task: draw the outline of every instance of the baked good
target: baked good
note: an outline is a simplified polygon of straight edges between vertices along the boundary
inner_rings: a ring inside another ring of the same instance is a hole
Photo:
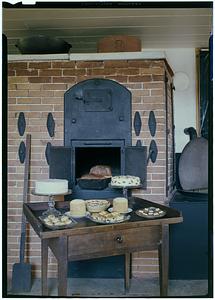
[[[97,179],[102,180],[100,179],[105,179],[106,177],[102,175],[87,174],[83,175],[79,178],[82,179]]]
[[[113,212],[123,213],[127,213],[128,211],[128,199],[123,197],[117,197],[113,199]]]
[[[89,200],[86,200],[86,206],[88,211],[91,212],[98,212],[103,211],[107,208],[109,207],[110,203],[109,201],[103,199],[99,200],[101,199],[93,199]]]
[[[93,213],[90,215],[92,219],[93,220],[97,222],[108,223],[115,223],[124,221],[124,215],[120,214],[121,213],[114,212],[110,213],[106,211],[101,211],[103,212]]]
[[[86,205],[84,200],[80,199],[75,199],[70,202],[70,213],[72,217],[81,217],[85,216],[86,212]]]
[[[52,227],[59,226],[63,226],[71,224],[73,222],[66,216],[59,216],[59,217],[52,215],[50,215],[44,219],[45,224]]]
[[[143,217],[154,218],[160,217],[165,215],[165,211],[161,210],[160,208],[152,207],[145,207],[147,208],[140,209],[136,211],[136,214]]]
[[[136,176],[126,175],[122,175],[118,176],[113,176],[111,179],[111,185],[116,186],[123,187],[132,186],[136,187],[134,186],[139,186],[141,183],[140,178]]]
[[[93,166],[90,170],[89,174],[97,175],[107,177],[111,177],[112,175],[111,171],[111,167],[106,165],[95,165],[97,166]]]
[[[46,180],[39,180],[35,182],[35,192],[36,194],[47,195],[52,195],[63,194],[68,192],[68,180],[62,179],[48,179]]]

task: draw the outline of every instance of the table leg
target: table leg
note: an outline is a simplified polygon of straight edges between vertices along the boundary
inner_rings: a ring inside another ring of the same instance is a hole
[[[65,236],[63,236],[59,238],[58,247],[59,252],[58,263],[58,296],[67,296],[67,277],[68,263],[68,259],[67,254],[68,256],[67,249],[67,237]]]
[[[125,253],[125,276],[124,280],[125,286],[125,291],[127,292],[129,290],[130,284],[131,267],[131,253]]]
[[[42,296],[48,296],[48,288],[47,279],[48,261],[48,240],[46,239],[41,239],[41,276],[42,292]]]
[[[168,278],[169,258],[169,226],[168,224],[164,224],[162,225],[161,226],[162,236],[161,241],[159,247],[159,265],[160,285],[160,296],[165,297],[167,296],[168,292]]]
[[[132,253],[130,253],[130,276],[129,274],[131,280],[132,276]]]

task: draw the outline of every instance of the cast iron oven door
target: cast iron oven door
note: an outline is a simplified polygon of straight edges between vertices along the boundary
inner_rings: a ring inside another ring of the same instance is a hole
[[[90,80],[83,81],[75,85],[65,93],[64,106],[64,146],[71,146],[71,140],[88,140],[89,138],[93,140],[101,139],[114,140],[124,140],[126,145],[131,145],[131,94],[128,89],[115,81],[104,79],[88,79]]]
[[[145,146],[132,147],[132,140],[131,93],[126,87],[112,80],[96,78],[83,81],[73,86],[65,93],[64,106],[64,147],[51,147],[49,164],[50,168],[50,178],[63,178],[69,180],[69,187],[73,189],[73,195],[77,186],[77,179],[83,175],[88,174],[91,168],[96,165],[107,165],[111,167],[112,175],[130,175],[139,176],[144,187],[146,188],[146,167],[147,169],[146,154],[147,150]],[[81,190],[79,195],[85,196]]]

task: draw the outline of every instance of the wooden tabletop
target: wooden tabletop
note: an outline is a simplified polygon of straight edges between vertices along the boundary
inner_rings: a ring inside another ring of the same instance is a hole
[[[34,229],[40,238],[50,238],[68,235],[69,236],[73,235],[77,235],[95,232],[103,232],[111,229],[122,229],[163,224],[170,224],[179,223],[183,221],[182,216],[180,212],[172,208],[153,202],[139,198],[135,197],[129,197],[129,207],[134,210],[130,213],[131,218],[127,221],[122,223],[114,224],[99,224],[92,221],[85,217],[75,220],[79,222],[73,227],[68,229],[52,230],[45,227],[39,219],[38,217],[41,216],[44,211],[48,209],[48,202],[40,202],[24,204],[23,207],[24,212],[28,221]],[[166,215],[160,218],[154,219],[147,219],[136,215],[135,210],[143,208],[150,206],[154,206],[166,211]],[[57,201],[55,207],[63,213],[69,211],[70,205],[70,201]],[[112,199],[107,199],[110,200],[112,203]]]

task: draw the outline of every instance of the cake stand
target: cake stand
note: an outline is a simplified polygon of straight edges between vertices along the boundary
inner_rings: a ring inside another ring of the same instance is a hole
[[[52,215],[57,216],[61,215],[61,212],[59,210],[55,209],[55,203],[54,196],[63,196],[68,195],[72,193],[72,190],[69,189],[68,192],[64,193],[44,194],[36,193],[35,190],[32,190],[31,194],[38,196],[48,196],[48,208],[44,213],[43,211],[42,216],[47,216]]]
[[[133,189],[139,189],[143,188],[143,185],[133,186],[121,186],[111,185],[110,183],[109,187],[111,188],[118,189],[122,189],[123,193],[123,196],[128,199],[128,190]]]

